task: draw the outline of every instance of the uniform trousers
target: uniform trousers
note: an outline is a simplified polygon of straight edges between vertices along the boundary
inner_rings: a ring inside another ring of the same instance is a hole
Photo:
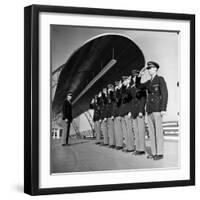
[[[96,136],[96,142],[100,142],[101,138],[101,134],[100,121],[95,121],[94,124],[94,128]]]
[[[133,141],[133,137],[132,124],[130,116],[129,118],[128,115],[124,115],[126,116],[122,117],[121,121],[122,123],[122,129],[124,138],[125,148],[127,150],[133,150],[134,148]]]
[[[61,122],[63,129],[62,137],[61,141],[62,139],[62,144],[68,144],[68,140],[70,131],[70,127],[71,123],[69,122],[64,121],[66,120],[61,120]]]
[[[132,118],[127,115],[126,114],[125,118],[127,130],[127,142],[126,147],[127,145],[127,150],[131,150],[130,151],[134,150],[134,136],[133,129]]]
[[[128,138],[127,135],[127,128],[126,124],[125,117],[121,117],[121,122],[122,130],[123,140],[124,138],[125,149],[127,149],[127,146],[126,148]]]
[[[133,120],[133,127],[135,138],[136,151],[145,151],[145,127],[144,116],[142,117],[137,117],[134,119]]]
[[[123,145],[123,134],[121,121],[121,117],[119,116],[117,117],[115,117],[114,122],[114,131],[116,143],[117,148],[118,147],[122,147]]]
[[[107,120],[105,121],[103,120],[101,124],[101,126],[103,137],[103,142],[106,146],[108,143],[108,131],[107,124]]]
[[[114,145],[115,147],[116,143],[115,141],[114,126],[114,120],[112,118],[108,118],[108,123],[107,121],[108,125],[108,133],[109,141],[109,145]]]
[[[164,135],[163,137],[163,133],[162,120],[161,113],[159,112],[154,112],[150,114],[148,114],[148,125],[149,133],[151,144],[151,153],[154,155],[163,155]]]

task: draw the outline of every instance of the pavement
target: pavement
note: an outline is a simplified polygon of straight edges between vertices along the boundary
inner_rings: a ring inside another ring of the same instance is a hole
[[[150,142],[148,139],[146,142],[146,155],[138,155],[136,156],[131,153],[126,153],[119,150],[112,149],[105,146],[96,145],[95,140],[89,139],[75,139],[70,138],[69,142],[70,146],[62,146],[61,139],[53,139],[51,146],[51,173],[56,173],[79,172],[103,171],[114,170],[119,170],[142,169],[168,168],[176,168],[179,166],[178,147],[179,141],[165,140],[164,145],[164,158],[156,161],[151,159],[147,159],[147,153],[150,153]]]

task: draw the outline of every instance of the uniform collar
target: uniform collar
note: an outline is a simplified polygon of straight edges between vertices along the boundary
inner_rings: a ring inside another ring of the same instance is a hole
[[[156,79],[158,75],[157,74],[151,79],[149,80],[152,82],[154,82],[152,81]]]

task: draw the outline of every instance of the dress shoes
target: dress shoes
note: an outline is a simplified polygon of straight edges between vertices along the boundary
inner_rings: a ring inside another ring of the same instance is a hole
[[[127,153],[135,151],[133,150],[123,149],[122,151]]]
[[[124,148],[123,147],[117,146],[115,148],[116,150],[120,150]]]
[[[137,155],[144,155],[145,153],[145,151],[136,151],[132,154]]]
[[[147,159],[154,159],[154,156],[156,155],[149,154],[147,157]]]
[[[108,144],[102,144],[102,146],[108,146]]]
[[[70,144],[62,144],[62,146],[70,146]]]
[[[156,160],[158,160],[163,159],[163,155],[155,155],[153,159]]]
[[[99,142],[94,143],[97,145],[102,144]]]

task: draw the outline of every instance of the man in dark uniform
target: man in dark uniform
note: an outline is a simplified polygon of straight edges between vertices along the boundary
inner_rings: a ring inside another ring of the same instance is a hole
[[[96,144],[100,144],[101,136],[100,123],[99,119],[100,121],[100,99],[96,94],[95,96],[92,100],[90,104],[90,108],[94,110],[93,119],[94,125],[94,129],[96,137]]]
[[[109,144],[108,138],[108,134],[107,119],[107,88],[104,88],[102,93],[101,100],[101,118],[102,122],[101,123],[101,127],[103,135],[103,145],[106,146]]]
[[[133,140],[132,124],[129,112],[130,112],[130,97],[128,92],[128,88],[130,83],[130,78],[132,77],[124,76],[122,77],[123,81],[123,84],[121,88],[122,102],[120,109],[120,112],[122,127],[124,139],[125,146],[126,147],[122,150],[126,152],[130,152],[134,151]]]
[[[159,69],[159,65],[156,62],[150,61],[147,64],[147,69],[151,78],[151,79],[144,83],[141,83],[141,78],[144,74],[144,70],[141,70],[140,74],[136,81],[136,87],[147,90],[148,94],[147,102],[146,111],[148,115],[148,127],[151,144],[151,155],[148,156],[148,158],[153,158],[154,160],[158,160],[163,158],[163,149],[164,141],[162,123],[162,118],[165,114],[168,100],[168,92],[167,88],[166,83],[163,77],[157,75],[157,70]]]
[[[132,70],[132,77],[131,86],[129,90],[130,91],[131,99],[131,114],[133,125],[134,135],[135,141],[134,139],[135,147],[136,147],[135,150],[134,155],[141,155],[145,154],[145,124],[144,120],[145,112],[146,94],[146,91],[144,90],[138,89],[135,84],[136,78],[136,77],[139,73],[139,71],[137,70]]]
[[[70,127],[72,120],[72,103],[71,105],[72,94],[70,91],[68,94],[67,92],[66,98],[65,98],[62,110],[63,117],[62,117],[65,122],[67,127],[65,131],[64,129],[63,136],[63,142],[62,146],[64,146],[68,145],[69,134],[70,132]]]
[[[116,81],[115,83],[114,96],[113,108],[113,112],[112,116],[114,117],[114,131],[116,144],[116,148],[117,150],[121,150],[123,147],[123,134],[121,121],[121,117],[119,112],[120,110],[121,100],[121,96],[120,87],[121,83],[120,81]]]
[[[107,122],[108,130],[109,142],[109,146],[110,148],[114,148],[116,144],[115,140],[114,127],[114,118],[113,114],[114,98],[114,86],[111,84],[109,84],[108,87],[108,95],[107,100],[108,98],[107,107]]]

